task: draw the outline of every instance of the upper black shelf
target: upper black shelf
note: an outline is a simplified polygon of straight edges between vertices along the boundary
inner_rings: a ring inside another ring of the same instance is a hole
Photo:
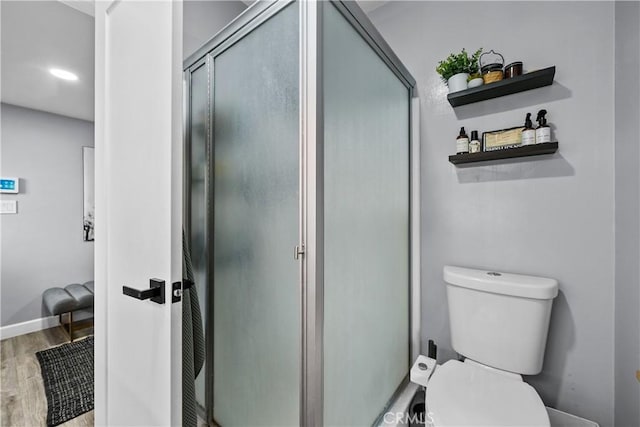
[[[547,86],[552,84],[555,76],[555,66],[531,72],[515,77],[469,89],[448,94],[447,98],[451,105],[455,107],[512,94],[541,87]]]

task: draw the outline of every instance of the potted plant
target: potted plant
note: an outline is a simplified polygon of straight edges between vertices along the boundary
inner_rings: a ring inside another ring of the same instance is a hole
[[[478,87],[479,86],[483,85],[484,82],[482,77],[480,73],[476,72],[469,75],[468,80],[468,88]]]
[[[473,55],[469,56],[464,47],[461,52],[457,54],[450,54],[446,59],[439,62],[436,70],[447,84],[449,88],[450,93],[462,90],[467,89],[467,81],[470,74],[478,73],[478,60],[483,48],[478,49]]]

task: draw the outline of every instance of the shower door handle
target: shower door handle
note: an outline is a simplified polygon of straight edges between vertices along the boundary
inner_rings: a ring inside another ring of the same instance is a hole
[[[305,254],[305,249],[304,245],[299,245],[301,246],[296,245],[294,248],[294,260],[299,260],[301,256]]]
[[[140,300],[144,300],[149,299],[154,302],[158,304],[165,304],[165,281],[158,279],[150,279],[150,289],[141,290],[135,289],[127,286],[123,286],[123,294]]]

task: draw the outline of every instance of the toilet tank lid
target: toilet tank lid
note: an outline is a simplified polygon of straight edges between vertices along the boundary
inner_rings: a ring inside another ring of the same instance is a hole
[[[546,300],[555,298],[558,293],[558,282],[554,279],[516,274],[466,268],[451,266],[444,266],[444,279],[447,283],[458,286],[485,292],[535,299],[542,299]]]

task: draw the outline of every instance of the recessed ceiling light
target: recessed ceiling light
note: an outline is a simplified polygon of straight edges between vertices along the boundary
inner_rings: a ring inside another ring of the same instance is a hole
[[[69,71],[64,70],[55,68],[52,68],[48,70],[52,75],[61,79],[71,81],[77,81],[79,77],[75,74]]]

